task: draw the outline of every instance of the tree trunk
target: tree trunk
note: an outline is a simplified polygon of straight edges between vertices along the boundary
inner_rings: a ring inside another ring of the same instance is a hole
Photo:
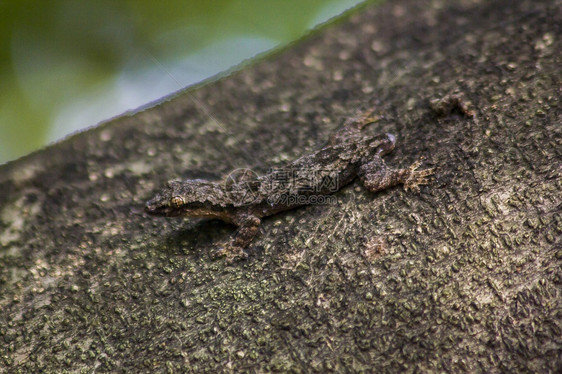
[[[0,371],[97,372],[267,371],[478,372],[555,372],[562,368],[562,121],[561,96],[562,4],[559,0],[435,1],[401,0],[364,8],[344,22],[321,29],[307,39],[227,77],[190,90],[143,112],[124,116],[0,168]],[[436,167],[435,179],[418,194],[394,188],[373,195],[356,182],[335,194],[337,204],[307,206],[265,219],[246,260],[229,265],[209,254],[235,230],[221,221],[148,217],[142,211],[144,203],[167,180],[177,178],[220,178],[235,168],[248,167],[261,174],[318,148],[344,120],[370,107],[382,118],[369,131],[396,134],[398,147],[385,160],[394,167],[407,166],[423,155],[424,165]],[[440,113],[433,102],[457,94],[475,115],[471,118],[456,104]]]

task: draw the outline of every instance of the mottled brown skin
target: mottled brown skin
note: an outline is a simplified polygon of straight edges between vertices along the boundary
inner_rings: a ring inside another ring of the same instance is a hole
[[[403,183],[405,188],[419,192],[419,185],[427,183],[426,177],[433,173],[433,169],[417,170],[420,161],[405,169],[390,169],[381,158],[395,148],[395,137],[390,134],[368,136],[361,134],[361,129],[375,121],[368,113],[358,118],[348,121],[340,130],[333,134],[328,145],[313,153],[300,158],[282,168],[275,169],[262,176],[258,176],[252,173],[238,173],[222,182],[211,182],[203,180],[170,181],[154,198],[147,202],[145,210],[148,214],[172,217],[177,216],[216,218],[238,226],[237,232],[231,241],[218,250],[217,254],[226,256],[229,261],[247,256],[243,249],[248,246],[257,233],[262,218],[307,204],[311,196],[319,196],[331,194],[348,184],[358,176],[369,191],[375,192]]]

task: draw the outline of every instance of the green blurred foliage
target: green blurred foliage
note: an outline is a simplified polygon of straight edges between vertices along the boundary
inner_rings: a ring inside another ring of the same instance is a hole
[[[157,68],[155,75],[181,75],[170,66],[209,47],[228,41],[234,36],[243,36],[269,46],[264,40],[269,40],[271,46],[287,43],[300,37],[326,14],[334,16],[346,9],[358,4],[360,0],[213,0],[169,0],[165,2],[138,0],[113,1],[107,0],[54,0],[42,2],[25,0],[0,1],[0,163],[18,157],[42,146],[47,142],[65,136],[59,130],[53,131],[53,124],[64,109],[79,101],[84,108],[93,97],[107,97],[106,102],[113,102],[111,90],[117,87],[125,74],[149,75],[144,72]],[[118,109],[120,113],[156,99],[148,79],[137,97]],[[97,123],[86,110],[79,120],[65,128],[66,132]],[[195,82],[180,76],[175,82],[177,90]],[[253,55],[240,56],[223,56],[219,58],[238,62]],[[224,50],[226,55],[236,48]]]

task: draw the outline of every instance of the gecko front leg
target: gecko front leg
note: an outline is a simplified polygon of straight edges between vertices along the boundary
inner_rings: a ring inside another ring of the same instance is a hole
[[[418,160],[408,168],[402,169],[392,169],[387,167],[383,159],[377,155],[373,160],[360,166],[359,176],[366,188],[373,193],[402,183],[405,190],[412,189],[415,193],[419,192],[419,185],[423,185],[428,183],[426,177],[434,173],[434,169],[430,169],[416,170],[422,164]]]
[[[215,252],[215,257],[219,257],[226,256],[226,261],[230,263],[237,259],[243,259],[248,257],[247,253],[243,249],[248,246],[258,232],[261,221],[257,216],[246,213],[235,215],[233,222],[239,227],[237,231],[230,242],[226,244]]]

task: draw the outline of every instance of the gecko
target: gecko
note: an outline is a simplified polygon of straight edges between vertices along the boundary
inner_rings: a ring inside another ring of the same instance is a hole
[[[422,162],[418,160],[408,168],[396,169],[388,167],[382,158],[395,148],[396,138],[393,134],[368,135],[361,132],[366,126],[376,122],[380,118],[372,116],[373,111],[368,111],[358,117],[347,120],[340,129],[331,135],[328,143],[323,148],[301,157],[285,166],[271,170],[265,174],[260,176],[247,169],[241,173],[233,173],[226,179],[220,182],[197,179],[181,181],[176,180],[170,181],[150,200],[146,203],[145,210],[149,215],[172,217],[201,217],[221,220],[239,227],[229,241],[219,246],[213,256],[226,256],[227,262],[248,257],[244,249],[249,245],[257,234],[263,218],[291,209],[312,203],[322,197],[335,193],[358,177],[366,189],[372,192],[380,191],[402,183],[405,189],[419,192],[419,186],[429,183],[427,177],[434,173],[434,168],[418,170]]]

